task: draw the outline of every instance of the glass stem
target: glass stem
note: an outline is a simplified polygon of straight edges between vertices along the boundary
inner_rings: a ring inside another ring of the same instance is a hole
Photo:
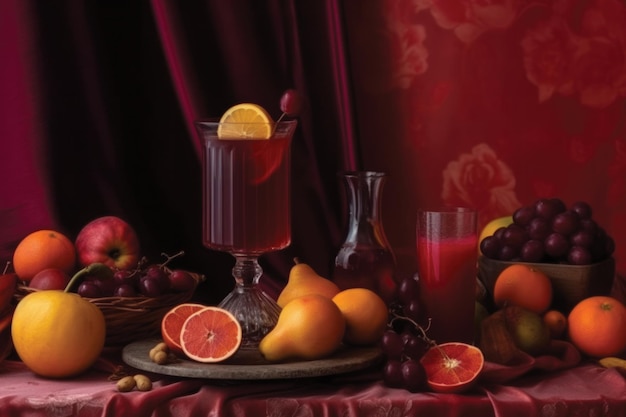
[[[238,289],[242,289],[257,286],[263,271],[258,262],[258,258],[255,256],[243,256],[235,255],[236,263],[232,270],[232,274],[235,279]]]

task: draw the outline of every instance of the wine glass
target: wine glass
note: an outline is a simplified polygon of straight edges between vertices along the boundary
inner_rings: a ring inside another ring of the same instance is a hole
[[[233,314],[242,326],[242,348],[257,347],[261,339],[275,326],[280,310],[276,302],[259,288],[258,283],[263,271],[257,260],[262,254],[286,248],[291,242],[290,191],[290,145],[297,123],[294,119],[275,123],[270,139],[237,138],[233,139],[218,138],[220,123],[211,121],[197,121],[196,127],[204,141],[203,169],[203,243],[207,248],[228,252],[237,259],[232,271],[236,286],[219,305]],[[222,124],[221,129],[226,130],[233,127]]]

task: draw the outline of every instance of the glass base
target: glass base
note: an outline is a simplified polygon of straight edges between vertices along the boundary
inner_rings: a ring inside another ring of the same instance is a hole
[[[232,313],[238,320],[242,328],[242,339],[241,348],[257,348],[259,343],[267,333],[273,329],[278,319],[281,310],[277,303],[255,285],[247,286],[237,285],[235,289],[229,294],[224,299],[218,306]]]

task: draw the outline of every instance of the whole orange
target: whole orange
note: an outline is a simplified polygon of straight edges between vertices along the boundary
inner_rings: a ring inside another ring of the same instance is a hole
[[[13,316],[11,332],[14,347],[20,358],[28,368],[37,374],[45,377],[60,378],[73,376],[83,372],[97,360],[104,346],[106,329],[104,315],[98,307],[76,294],[57,290],[45,290],[29,293],[18,303]]]
[[[561,311],[552,309],[546,312],[542,317],[544,322],[548,328],[553,339],[560,339],[565,335],[565,331],[567,327],[567,318]]]
[[[542,314],[551,306],[553,290],[551,281],[545,273],[537,269],[524,264],[512,264],[500,272],[495,282],[493,292],[494,302],[499,308],[506,304],[519,306],[525,308],[538,314]]]
[[[571,342],[582,352],[593,357],[614,356],[626,351],[626,307],[617,299],[607,296],[593,296],[582,300],[571,310],[568,316],[568,335]]]
[[[348,344],[355,345],[371,345],[379,342],[385,331],[389,317],[387,305],[379,295],[369,289],[361,288],[350,288],[340,292],[331,299],[340,309],[346,321],[346,329],[344,337],[344,341]]]
[[[48,268],[55,268],[60,269],[70,274],[74,268],[76,263],[76,252],[73,243],[65,235],[53,230],[39,230],[28,235],[20,241],[13,254],[13,265],[15,272],[21,280],[29,282],[38,272]]]

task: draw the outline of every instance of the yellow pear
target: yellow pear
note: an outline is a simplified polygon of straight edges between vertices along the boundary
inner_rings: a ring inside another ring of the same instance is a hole
[[[310,294],[318,294],[326,297],[330,299],[340,292],[339,287],[333,282],[317,274],[312,267],[304,263],[300,263],[296,257],[295,264],[291,269],[289,275],[288,282],[279,295],[276,303],[282,308],[293,299]]]
[[[317,294],[310,294],[296,298],[287,304],[282,310],[275,326],[261,341],[258,349],[265,359],[272,362],[291,360],[312,360],[324,358],[335,352],[341,344],[345,331],[346,324],[342,312],[331,299]]]

